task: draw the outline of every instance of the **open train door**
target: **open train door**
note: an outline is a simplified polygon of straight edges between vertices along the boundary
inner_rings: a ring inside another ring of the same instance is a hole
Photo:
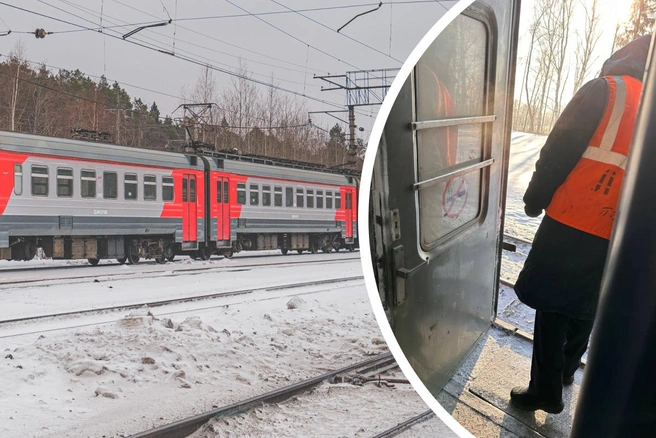
[[[183,233],[183,249],[197,249],[198,243],[197,192],[197,180],[195,175],[184,173],[182,180],[182,199],[183,207],[182,211]]]
[[[403,84],[387,118],[374,165],[370,198],[369,232],[372,263],[381,299],[396,338],[407,359],[428,389],[436,395],[490,326],[495,316],[503,230],[503,214],[511,132],[511,118],[519,7],[519,0],[491,0],[474,3],[452,21],[430,45]]]

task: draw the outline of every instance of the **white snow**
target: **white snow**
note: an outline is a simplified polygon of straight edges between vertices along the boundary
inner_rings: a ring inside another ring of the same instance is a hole
[[[524,212],[523,196],[535,170],[535,164],[539,157],[540,150],[544,144],[546,136],[516,132],[512,136],[507,195],[506,202],[505,233],[531,242],[542,217],[534,218],[527,217]]]
[[[134,433],[283,386],[362,359],[386,350],[371,311],[362,280],[277,291],[262,290],[246,296],[236,296],[153,309],[142,309],[129,314],[85,316],[83,322],[91,325],[76,329],[55,329],[80,320],[41,321],[21,327],[0,328],[3,343],[0,361],[0,437],[119,436]],[[314,266],[294,273],[286,272],[287,281],[322,275],[328,278],[336,276],[324,267],[320,271]],[[211,272],[194,277],[196,285],[222,283]],[[358,260],[340,266],[339,275],[360,270]],[[71,302],[83,301],[85,289],[76,287]],[[233,278],[232,282],[256,281],[245,271],[240,278]],[[151,289],[159,289],[171,279],[151,282]],[[29,329],[38,333],[6,337],[11,331],[25,333]],[[125,285],[126,294],[131,285],[140,284],[134,280]],[[287,304],[291,301],[301,304],[291,310]],[[138,292],[151,293],[143,284]],[[3,311],[11,315],[11,308],[3,307]]]
[[[49,286],[45,287],[41,284],[31,287],[27,286],[0,291],[3,305],[0,311],[0,320],[84,310],[178,298],[257,288],[280,286],[285,284],[363,275],[359,260],[338,261],[339,255],[334,255],[331,263],[323,263],[319,265],[298,266],[288,265],[252,268],[246,270],[188,273],[184,275],[168,272],[150,275],[141,274],[139,270],[147,268],[140,265],[125,267],[135,273],[128,277],[88,277],[83,282],[72,285],[65,282],[48,282]]]
[[[180,257],[177,262],[160,265],[151,262],[127,267],[106,260],[96,267],[86,266],[86,261],[34,260],[30,262],[0,262],[0,320],[64,312],[254,288],[252,293],[120,313],[107,312],[0,326],[0,437],[84,437],[125,436],[265,392],[352,363],[387,349],[372,314],[363,281],[299,287],[295,289],[265,290],[278,285],[362,275],[359,260],[322,263],[357,254],[326,254],[265,257],[273,252],[239,254],[232,260],[217,258],[203,262]],[[524,216],[522,198],[545,137],[514,133],[511,156],[505,232],[530,241],[541,218],[531,219]],[[344,393],[360,404],[372,404],[380,419],[396,405],[372,403],[378,389],[369,388],[354,395],[350,388]],[[513,302],[512,290],[501,289],[508,316],[530,327],[530,312]],[[514,281],[526,254],[504,253],[503,278]],[[407,390],[391,401],[404,408],[425,408],[414,392]],[[308,434],[334,417],[317,415],[304,430]],[[321,263],[293,266],[275,266],[271,263],[311,260]],[[238,432],[257,427],[249,418],[242,418]],[[7,284],[8,282],[51,279],[46,283]],[[358,419],[342,412],[336,421],[348,416],[347,424]],[[273,429],[263,429],[260,435],[265,436]],[[332,412],[339,411],[339,405],[332,404]],[[275,421],[280,413],[271,412]]]

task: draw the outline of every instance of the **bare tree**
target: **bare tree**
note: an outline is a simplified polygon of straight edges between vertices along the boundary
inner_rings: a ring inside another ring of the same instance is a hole
[[[653,31],[656,15],[656,0],[634,0],[632,4],[630,16],[627,22],[622,25],[622,29],[616,36],[613,47],[621,47],[625,45],[639,37],[649,34]]]
[[[600,0],[593,0],[591,5],[581,2],[585,15],[585,25],[583,35],[578,34],[577,49],[576,55],[577,61],[574,85],[574,91],[579,90],[588,76],[591,64],[596,60],[593,56],[601,34],[599,26],[600,24],[600,18],[598,6]]]

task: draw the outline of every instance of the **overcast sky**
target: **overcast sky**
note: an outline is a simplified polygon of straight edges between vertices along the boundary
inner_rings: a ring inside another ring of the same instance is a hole
[[[456,1],[386,1],[380,9],[356,19],[339,33],[335,31],[356,15],[377,7],[379,3],[366,0],[229,0],[204,1],[191,0],[1,0],[6,3],[89,28],[99,28],[102,7],[104,26],[110,26],[168,20],[169,15],[180,20],[163,27],[144,30],[127,39],[145,45],[155,45],[164,50],[227,70],[235,71],[241,57],[254,79],[270,82],[271,78],[281,87],[338,105],[346,104],[344,91],[321,91],[322,81],[312,78],[316,74],[342,74],[347,71],[399,67],[421,38]],[[10,29],[13,33],[0,39],[0,54],[7,55],[20,39],[24,45],[28,60],[70,70],[79,69],[89,75],[99,76],[103,74],[112,82],[116,80],[135,97],[140,97],[149,104],[156,101],[163,115],[170,114],[179,104],[182,87],[194,84],[202,67],[180,59],[123,41],[121,36],[139,26],[114,27],[106,30],[107,35],[92,31],[80,31],[79,27],[11,8],[0,4],[0,30]],[[328,104],[307,100],[308,109],[316,111],[338,109]],[[39,27],[51,32],[78,31],[48,35],[43,40],[24,32],[32,32]],[[358,115],[355,123],[366,128],[365,139],[373,123],[373,118]],[[229,74],[214,72],[219,87],[229,86]],[[285,9],[335,8],[302,13],[316,22]],[[359,112],[375,115],[378,107],[362,108]],[[252,16],[243,11],[256,14],[284,11],[283,14]],[[323,126],[337,121],[323,116]],[[170,95],[170,96],[135,88],[134,85]]]

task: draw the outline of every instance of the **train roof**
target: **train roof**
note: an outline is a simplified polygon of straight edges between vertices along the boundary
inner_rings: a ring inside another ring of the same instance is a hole
[[[341,185],[355,185],[354,177],[359,176],[359,172],[351,171],[343,171],[327,168],[321,165],[296,161],[273,158],[255,155],[239,154],[227,152],[220,152],[202,151],[201,153],[212,160],[217,169],[227,172],[249,176],[296,180],[306,182]]]
[[[155,150],[70,139],[34,135],[14,132],[0,131],[0,150],[11,151],[21,153],[26,153],[107,161],[130,164],[136,164],[172,168],[186,168],[203,169],[203,164],[199,159],[197,164],[192,164],[192,156],[188,154]]]

